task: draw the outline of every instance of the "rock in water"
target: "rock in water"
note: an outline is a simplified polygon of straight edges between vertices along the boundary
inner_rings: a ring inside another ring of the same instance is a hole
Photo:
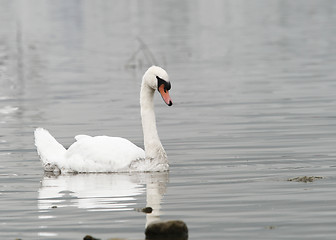
[[[188,230],[187,226],[183,221],[175,220],[174,221],[160,222],[155,222],[148,225],[145,231],[146,238],[147,240],[154,239],[170,239],[172,238],[180,240],[184,240],[188,239]]]
[[[95,238],[89,235],[87,235],[82,239],[85,240],[101,240],[96,238]]]

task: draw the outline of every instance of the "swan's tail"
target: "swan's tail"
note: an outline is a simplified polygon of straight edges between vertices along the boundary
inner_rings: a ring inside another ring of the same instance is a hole
[[[56,140],[48,131],[42,128],[37,128],[34,133],[35,137],[35,144],[37,148],[37,151],[41,159],[43,165],[46,169],[46,166],[55,165],[59,167],[60,168],[65,158],[66,149],[59,143]]]

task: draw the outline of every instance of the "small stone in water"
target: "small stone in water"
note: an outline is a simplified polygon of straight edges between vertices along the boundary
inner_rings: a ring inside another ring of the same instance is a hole
[[[101,240],[96,238],[95,238],[89,235],[87,235],[82,239],[85,240]]]

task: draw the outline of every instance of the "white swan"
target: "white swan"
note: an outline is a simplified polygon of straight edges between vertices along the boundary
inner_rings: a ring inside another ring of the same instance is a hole
[[[79,135],[75,137],[76,141],[67,150],[59,143],[55,139],[48,131],[42,128],[37,128],[34,133],[37,150],[45,170],[46,171],[77,172],[118,172],[141,171],[167,171],[169,166],[166,153],[161,143],[157,132],[153,100],[154,93],[157,88],[168,107],[173,104],[169,95],[169,91],[171,87],[168,76],[165,70],[156,66],[152,66],[143,75],[140,94],[140,101],[142,125],[143,130],[145,151],[126,139],[118,137],[99,136],[93,137],[86,135]]]

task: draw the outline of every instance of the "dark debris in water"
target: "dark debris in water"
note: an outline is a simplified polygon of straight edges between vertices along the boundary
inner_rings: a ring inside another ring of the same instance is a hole
[[[102,239],[95,238],[89,235],[87,235],[82,239],[85,240],[100,240]],[[125,240],[127,239],[117,238],[110,238],[108,239],[106,240]]]
[[[300,177],[297,177],[288,179],[288,181],[303,182],[307,183],[308,182],[312,182],[316,180],[322,179],[324,177],[312,176],[304,176]]]
[[[142,212],[148,214],[152,213],[153,209],[150,207],[147,207],[143,208],[139,208],[133,209],[138,212]]]

